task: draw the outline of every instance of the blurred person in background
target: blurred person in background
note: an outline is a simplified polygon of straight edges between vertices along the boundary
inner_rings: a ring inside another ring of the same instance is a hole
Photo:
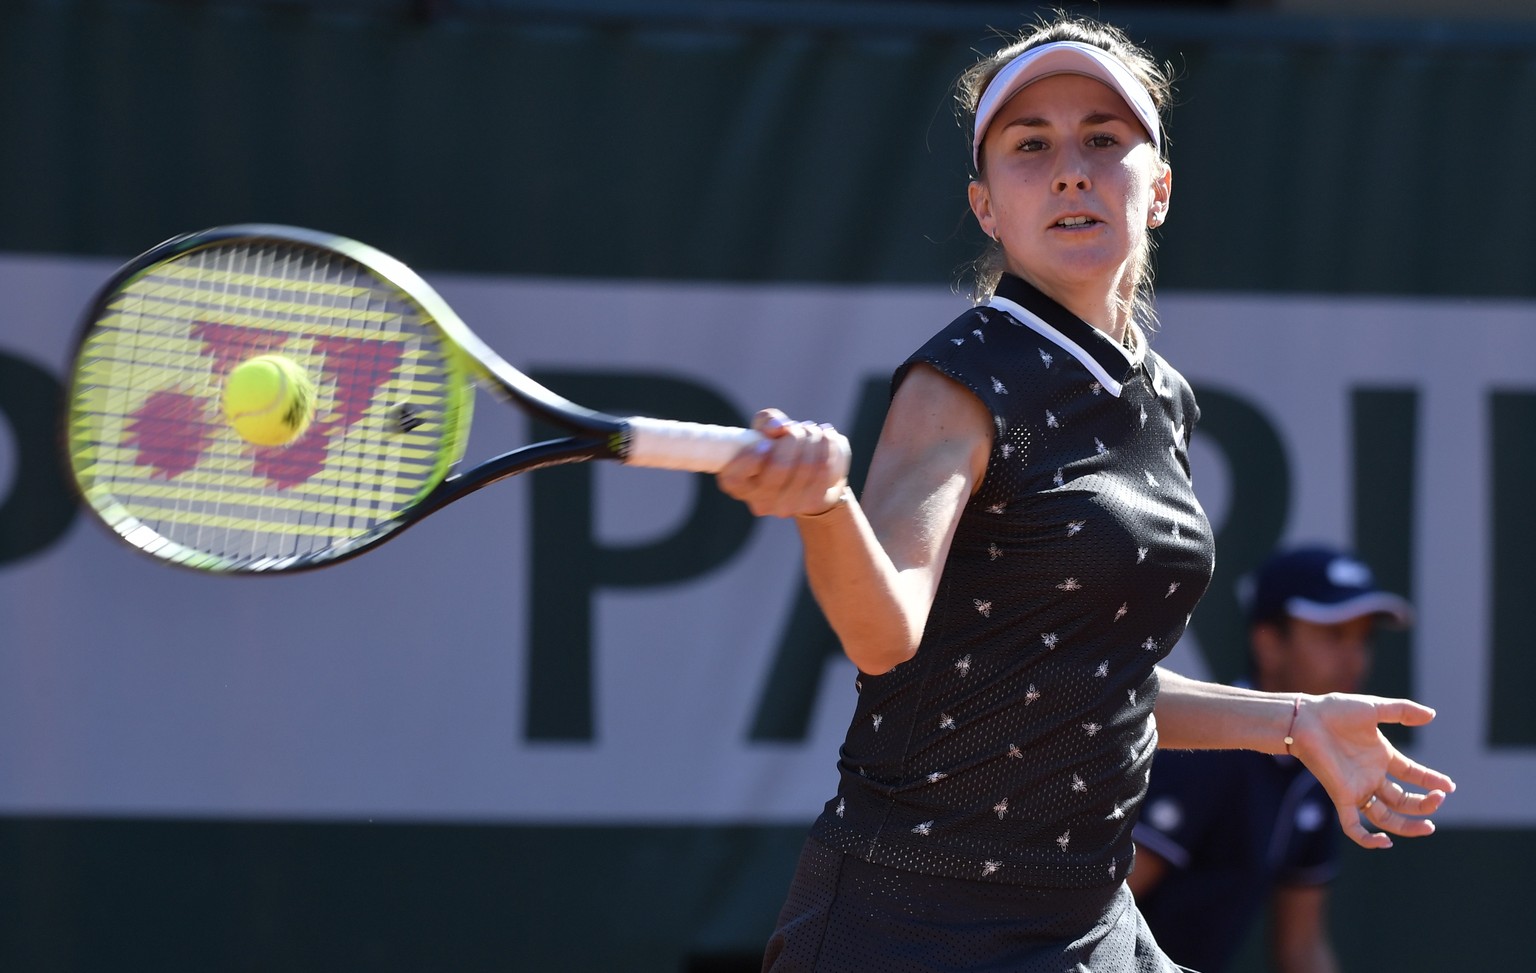
[[[1175,962],[1205,973],[1226,971],[1261,911],[1269,905],[1268,952],[1272,968],[1283,973],[1331,973],[1339,969],[1326,922],[1328,884],[1337,872],[1340,852],[1330,799],[1317,779],[1294,756],[1239,750],[1163,751],[1156,757],[1142,816],[1133,833],[1138,855],[1128,883],[1158,943]],[[1371,666],[1372,639],[1379,625],[1403,629],[1412,623],[1412,609],[1404,598],[1378,589],[1370,568],[1346,552],[1321,545],[1278,551],[1259,568],[1246,595],[1252,687],[1269,693],[1317,695],[1358,692]]]

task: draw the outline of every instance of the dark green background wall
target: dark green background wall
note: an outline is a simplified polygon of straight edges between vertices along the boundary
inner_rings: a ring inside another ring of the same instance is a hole
[[[299,4],[10,1],[0,18],[0,250],[123,256],[196,226],[255,220],[314,226],[364,239],[424,269],[523,275],[774,281],[937,283],[952,279],[977,243],[964,215],[964,145],[951,118],[946,86],[994,27],[1018,24],[1020,8],[878,4],[501,4],[497,10],[412,18],[393,5],[316,13]],[[0,819],[0,968],[20,970],[707,970],[705,958],[752,952],[765,936],[799,847],[800,828],[614,829],[29,819]],[[1115,18],[1178,67],[1182,103],[1171,119],[1175,214],[1160,243],[1163,288],[1528,297],[1536,295],[1536,32],[1524,27],[1356,23],[1162,12],[1137,4]],[[1521,968],[1498,902],[1516,902],[1536,849],[1532,831],[1450,830],[1383,855],[1352,854],[1337,891],[1337,931],[1347,967],[1467,968]]]
[[[503,12],[420,21],[401,14],[308,13],[303,3],[191,3],[174,0],[12,0],[0,19],[0,175],[0,249],[123,255],[190,227],[252,219],[295,222],[353,235],[426,268],[538,275],[751,280],[931,282],[949,280],[976,245],[964,210],[965,154],[948,102],[948,83],[998,28],[1020,24],[1031,7],[893,3],[587,2],[500,5]],[[1536,137],[1536,26],[1354,23],[1230,15],[1166,15],[1137,3],[1118,19],[1178,71],[1182,101],[1170,119],[1176,207],[1162,241],[1160,278],[1165,288],[1529,296],[1536,287],[1536,182],[1526,177]]]

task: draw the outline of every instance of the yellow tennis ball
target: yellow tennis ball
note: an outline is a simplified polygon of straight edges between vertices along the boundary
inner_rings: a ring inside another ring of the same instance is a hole
[[[225,418],[246,441],[260,446],[281,446],[291,443],[303,434],[311,421],[316,393],[315,386],[301,367],[285,356],[268,354],[249,359],[232,370],[226,380],[222,399]]]

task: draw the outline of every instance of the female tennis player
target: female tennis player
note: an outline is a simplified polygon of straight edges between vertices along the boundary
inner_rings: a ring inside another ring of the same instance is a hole
[[[1191,489],[1186,446],[1199,413],[1187,381],[1148,346],[1151,230],[1167,218],[1172,184],[1159,115],[1169,93],[1167,74],[1118,29],[1062,15],[969,69],[957,86],[973,149],[972,212],[993,244],[978,262],[978,302],[897,369],[890,411],[860,500],[847,488],[848,442],[834,430],[765,410],[754,421],[768,441],[739,455],[718,480],[757,514],[797,518],[810,585],[859,673],[856,711],[839,758],[840,784],[810,833],[763,966],[775,973],[961,970],[1119,973],[1175,970],[1153,941],[1124,883],[1134,855],[1131,836],[1156,746],[1293,752],[1323,781],[1347,835],[1365,848],[1389,847],[1390,835],[1424,836],[1453,781],[1402,756],[1378,731],[1378,723],[1426,724],[1434,712],[1414,702],[1353,695],[1278,695],[1195,682],[1156,667],[1183,631],[1213,569],[1212,533]]]

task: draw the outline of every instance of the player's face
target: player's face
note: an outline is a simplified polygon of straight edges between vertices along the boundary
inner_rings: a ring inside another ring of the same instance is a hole
[[[1371,659],[1371,639],[1374,627],[1373,619],[1368,616],[1336,624],[1320,624],[1292,618],[1285,633],[1278,636],[1278,651],[1272,654],[1277,672],[1276,682],[1285,684],[1278,691],[1314,694],[1358,691],[1369,671]]]
[[[971,187],[971,206],[984,232],[1001,241],[1009,269],[1073,309],[1079,294],[1127,296],[1134,283],[1135,257],[1141,250],[1149,224],[1157,225],[1165,214],[1172,178],[1128,106],[1115,91],[1094,79],[1076,75],[1056,75],[1028,85],[1006,103],[988,129],[982,145],[983,175]]]

